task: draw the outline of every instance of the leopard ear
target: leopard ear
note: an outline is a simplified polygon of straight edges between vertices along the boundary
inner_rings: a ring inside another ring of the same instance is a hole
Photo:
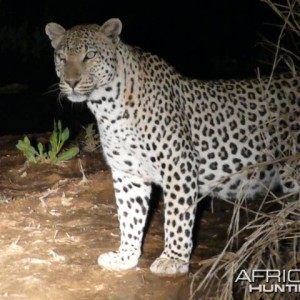
[[[112,18],[105,22],[101,27],[101,32],[103,33],[112,40],[113,43],[116,44],[118,43],[120,39],[120,35],[122,30],[122,22],[117,18]]]
[[[50,38],[53,48],[57,48],[57,47],[61,40],[65,32],[65,29],[60,25],[56,23],[48,23],[45,28],[45,31],[49,38]]]

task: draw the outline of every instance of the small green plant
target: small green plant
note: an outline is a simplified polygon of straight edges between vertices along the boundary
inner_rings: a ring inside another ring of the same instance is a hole
[[[94,127],[94,123],[90,123],[92,124],[89,124],[85,127],[84,128],[85,134],[83,144],[84,144],[84,148],[83,149],[88,152],[93,152],[98,148],[100,147],[99,135]]]
[[[79,147],[73,147],[65,151],[61,151],[64,144],[69,138],[69,128],[62,129],[61,121],[54,121],[54,129],[50,137],[49,142],[49,151],[47,151],[42,143],[38,143],[37,149],[31,145],[29,138],[26,135],[23,140],[19,140],[16,146],[23,154],[27,159],[28,163],[45,163],[58,164],[62,162],[70,159],[77,155],[79,151]]]

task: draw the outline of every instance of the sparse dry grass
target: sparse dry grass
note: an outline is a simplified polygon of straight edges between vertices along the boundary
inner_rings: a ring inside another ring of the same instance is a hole
[[[300,54],[299,48],[300,28],[300,0],[285,0],[285,4],[282,4],[282,2],[271,0],[261,0],[262,2],[267,4],[282,21],[282,24],[276,25],[280,28],[280,32],[276,44],[266,39],[263,45],[274,55],[272,70],[270,77],[271,80],[275,71],[282,63],[293,73],[291,74],[296,74],[296,71],[299,70]]]
[[[300,245],[300,201],[298,194],[296,201],[287,201],[288,197],[275,199],[281,204],[280,209],[267,213],[258,210],[257,212],[249,210],[243,205],[235,204],[235,214],[240,214],[241,208],[254,215],[253,220],[232,235],[221,253],[217,256],[201,262],[199,270],[195,275],[191,288],[192,297],[197,291],[208,292],[213,288],[217,288],[218,294],[216,299],[234,299],[234,295],[239,295],[239,299],[284,299],[282,294],[278,295],[264,295],[257,293],[249,293],[248,282],[243,286],[234,285],[234,281],[239,271],[242,269],[246,270],[247,274],[251,274],[251,270],[255,269],[286,270],[298,268],[300,261],[299,249]],[[251,232],[244,243],[238,250],[234,252],[230,250],[238,236],[246,232]],[[204,278],[198,286],[196,283],[198,277],[202,277],[206,274]],[[286,299],[295,299],[290,295],[286,295],[291,297]],[[270,204],[270,200],[265,202],[265,204]],[[273,198],[271,202],[275,202]]]

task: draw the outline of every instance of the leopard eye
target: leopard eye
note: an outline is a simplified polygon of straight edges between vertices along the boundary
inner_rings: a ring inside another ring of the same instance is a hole
[[[86,60],[87,59],[91,59],[95,57],[96,53],[95,51],[91,51],[87,52],[87,53],[84,59]]]

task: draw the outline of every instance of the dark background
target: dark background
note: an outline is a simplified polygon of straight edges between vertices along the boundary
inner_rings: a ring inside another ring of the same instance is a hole
[[[50,87],[58,81],[54,71],[53,50],[43,29],[48,22],[58,22],[66,28],[82,23],[102,23],[112,17],[119,17],[123,23],[122,41],[134,45],[159,55],[170,63],[186,76],[202,79],[233,78],[245,78],[254,76],[258,66],[263,74],[269,73],[267,62],[272,62],[272,55],[264,50],[261,44],[263,37],[273,41],[277,41],[278,27],[270,25],[282,23],[267,5],[258,0],[207,0],[171,2],[162,1],[158,3],[149,1],[130,2],[126,1],[63,1],[51,0],[49,4],[35,1],[0,1],[0,46],[1,68],[0,91],[0,135],[50,131],[54,117],[60,119],[70,127],[77,128],[82,124],[94,120],[84,105],[73,105],[66,100],[57,101],[57,92],[50,92],[56,87]],[[14,83],[22,84],[22,92],[10,91],[15,93],[1,92],[1,88]]]

